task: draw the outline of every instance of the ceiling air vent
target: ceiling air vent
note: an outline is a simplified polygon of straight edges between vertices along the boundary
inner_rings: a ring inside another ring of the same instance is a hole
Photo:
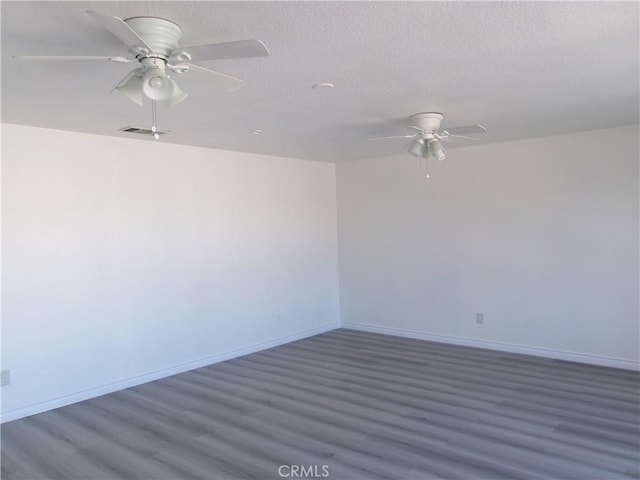
[[[137,134],[153,136],[154,132],[150,129],[149,128],[135,127],[128,126],[120,129],[118,130],[128,133],[133,133]],[[159,135],[163,135],[169,133],[169,131],[158,130],[156,131]]]

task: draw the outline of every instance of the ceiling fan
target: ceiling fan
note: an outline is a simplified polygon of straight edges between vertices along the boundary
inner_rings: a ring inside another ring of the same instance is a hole
[[[137,62],[141,65],[126,75],[114,88],[139,105],[143,105],[144,97],[167,106],[176,105],[188,96],[169,75],[169,71],[187,75],[228,91],[234,91],[244,86],[244,81],[203,67],[189,62],[198,61],[269,56],[269,50],[260,40],[247,40],[188,47],[178,47],[182,31],[178,25],[168,20],[154,17],[135,17],[124,20],[114,16],[108,16],[94,11],[88,10],[90,16],[124,43],[128,48],[129,56],[13,56],[20,60],[86,61],[99,60],[118,62]]]
[[[441,123],[444,117],[443,113],[431,112],[413,114],[410,118],[412,124],[407,127],[415,131],[415,133],[408,135],[395,136],[371,138],[367,140],[381,140],[403,138],[408,138],[413,140],[405,146],[410,154],[419,158],[425,160],[431,155],[441,162],[446,158],[445,151],[441,141],[445,142],[457,138],[471,140],[478,140],[478,138],[469,136],[475,134],[483,134],[488,131],[481,125],[471,125],[440,130]],[[429,173],[425,174],[429,179]]]

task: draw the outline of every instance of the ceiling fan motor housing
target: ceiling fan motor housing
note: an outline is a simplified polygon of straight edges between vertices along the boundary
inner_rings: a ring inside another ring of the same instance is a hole
[[[419,113],[411,116],[410,119],[413,124],[421,129],[426,132],[435,132],[439,131],[441,122],[444,116],[440,113],[432,112],[428,112],[426,113]]]
[[[125,20],[125,23],[132,29],[151,47],[153,51],[148,53],[159,55],[168,58],[174,50],[178,48],[179,41],[181,37],[181,28],[173,22],[164,19],[152,17],[134,17]]]

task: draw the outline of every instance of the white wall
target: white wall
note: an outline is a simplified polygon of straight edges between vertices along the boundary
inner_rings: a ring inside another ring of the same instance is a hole
[[[2,134],[2,369],[11,369],[12,383],[2,388],[2,421],[8,420],[323,331],[339,325],[336,229],[336,172],[337,176],[341,311],[344,326],[632,368],[638,368],[638,210],[639,138],[637,126],[539,139],[450,150],[448,160],[433,167],[431,180],[425,182],[414,160],[404,155],[337,165],[58,131],[4,124]],[[485,324],[475,324],[475,312],[485,313]]]
[[[447,161],[433,166],[428,182],[419,172],[416,161],[407,155],[345,163],[337,166],[341,317],[344,326],[441,341],[494,348],[638,369],[639,347],[638,213],[639,135],[637,126],[449,150]],[[485,324],[475,324],[475,312],[484,313]]]
[[[11,384],[2,388],[2,408],[4,421],[339,326],[336,215],[335,166],[330,164],[82,134],[4,124],[2,128],[2,215],[3,267],[2,369],[11,369]]]

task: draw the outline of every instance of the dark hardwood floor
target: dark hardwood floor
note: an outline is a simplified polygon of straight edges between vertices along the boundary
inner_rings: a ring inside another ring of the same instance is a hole
[[[251,355],[206,367],[2,425],[2,479],[243,479],[316,478],[339,479],[552,479],[607,480],[640,478],[639,373],[628,371],[340,329]]]

